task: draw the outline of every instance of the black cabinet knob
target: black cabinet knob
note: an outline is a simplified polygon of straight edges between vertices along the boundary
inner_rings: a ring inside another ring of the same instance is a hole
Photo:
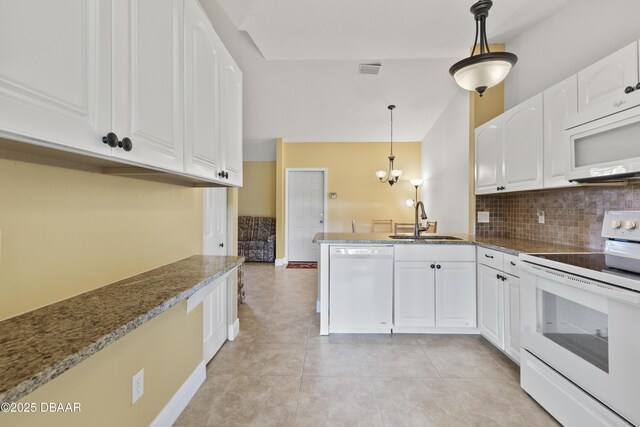
[[[224,247],[224,243],[220,243],[219,246],[219,247],[223,248],[221,247]]]
[[[225,170],[225,179],[228,179],[229,177],[228,171],[227,173]]]
[[[110,147],[114,148],[118,146],[118,138],[116,134],[110,131],[107,135],[102,137],[102,142],[109,145]]]
[[[441,269],[441,265],[437,265],[436,267],[437,269]]]
[[[436,268],[435,267],[435,264],[431,264],[430,267],[432,269]]]
[[[627,86],[625,89],[625,94],[628,94],[636,90],[635,89],[633,86]]]
[[[118,146],[124,149],[124,151],[126,151],[128,152],[132,150],[133,146],[133,144],[130,138],[126,137],[124,139],[118,143]]]
[[[640,83],[638,83],[635,88],[636,90],[640,90]]]

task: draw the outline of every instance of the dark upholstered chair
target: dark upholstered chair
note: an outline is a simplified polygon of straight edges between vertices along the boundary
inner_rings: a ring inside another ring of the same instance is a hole
[[[238,252],[240,256],[244,256],[247,262],[275,262],[275,243],[276,239],[275,232],[275,218],[246,216],[239,216],[238,221]]]

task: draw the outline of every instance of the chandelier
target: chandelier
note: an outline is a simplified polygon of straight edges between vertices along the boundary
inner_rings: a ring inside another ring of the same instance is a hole
[[[395,109],[395,105],[390,105],[387,107],[390,111],[391,135],[390,139],[391,149],[390,154],[388,158],[388,171],[380,170],[376,172],[376,176],[377,176],[381,183],[388,183],[392,186],[398,181],[402,174],[402,170],[396,169],[394,167],[394,163],[395,157],[393,154],[393,110]]]
[[[451,67],[449,72],[459,86],[470,91],[477,91],[481,97],[487,89],[496,85],[504,80],[518,59],[515,54],[507,52],[490,52],[486,34],[486,19],[493,4],[492,0],[480,0],[471,6],[470,11],[475,16],[476,30],[473,50],[470,57],[460,60]],[[479,43],[479,54],[475,54]]]

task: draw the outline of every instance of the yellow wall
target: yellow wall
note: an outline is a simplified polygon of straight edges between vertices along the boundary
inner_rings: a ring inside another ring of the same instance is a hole
[[[243,163],[243,186],[238,192],[238,209],[239,215],[276,217],[276,161],[248,161]]]
[[[481,98],[476,92],[470,92],[469,145],[469,233],[474,233],[475,217],[475,136],[474,132],[477,127],[496,117],[504,112],[504,81],[500,84],[486,90]],[[492,44],[488,46],[492,52],[503,52],[505,48],[503,44]]]
[[[37,403],[39,410],[41,402],[80,402],[81,413],[70,413],[0,414],[0,424],[8,426],[121,426],[146,426],[152,421],[177,390],[202,360],[202,305],[186,315],[186,301],[183,301],[55,379],[36,390],[20,401],[26,403]],[[135,405],[131,405],[131,377],[140,370],[144,368],[144,393]]]
[[[0,320],[34,309],[192,255],[202,251],[202,190],[29,163],[0,159]],[[11,420],[21,425],[148,425],[202,359],[202,315],[200,307],[187,316],[185,303],[173,308],[24,398],[24,402],[82,402],[82,416],[72,415],[62,421],[58,418],[20,417]],[[145,368],[145,396],[131,408],[131,376],[141,368]]]
[[[389,150],[389,143],[331,142],[333,143],[277,143],[277,159],[282,162],[278,165],[277,187],[281,184],[280,196],[277,197],[278,222],[280,226],[277,230],[277,242],[284,242],[284,219],[285,172],[286,168],[328,168],[328,187],[325,192],[327,207],[327,231],[332,232],[351,232],[351,219],[359,223],[370,224],[373,219],[391,219],[395,222],[413,222],[413,209],[405,204],[406,199],[414,198],[415,190],[408,180],[421,177],[421,142],[394,143],[395,166],[403,171],[403,178],[392,187],[387,184],[381,184],[375,175],[375,171],[383,169],[387,171]],[[277,244],[277,258],[283,258],[285,252],[283,244]],[[328,199],[328,192],[337,192],[337,199]]]
[[[0,159],[0,320],[31,310],[189,256],[202,251],[202,190],[80,171]]]

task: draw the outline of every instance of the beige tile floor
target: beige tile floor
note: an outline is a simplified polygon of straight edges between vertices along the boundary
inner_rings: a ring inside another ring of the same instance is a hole
[[[317,271],[276,267],[271,264],[252,263],[245,266],[246,301],[239,310],[241,332],[235,341],[226,343],[207,366],[207,379],[177,421],[176,426],[516,426],[550,426],[558,424],[519,387],[518,367],[484,339],[476,335],[361,335],[342,334],[319,337],[319,316],[315,313]]]

